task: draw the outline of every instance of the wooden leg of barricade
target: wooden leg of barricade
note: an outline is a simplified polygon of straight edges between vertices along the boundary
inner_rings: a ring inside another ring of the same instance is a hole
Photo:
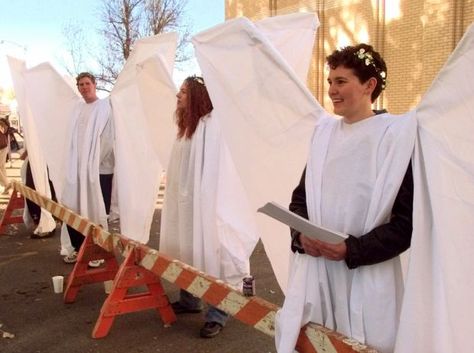
[[[70,303],[74,302],[79,290],[82,285],[100,282],[103,282],[114,279],[119,269],[118,263],[113,252],[108,252],[93,242],[93,227],[91,227],[89,233],[86,237],[82,246],[78,254],[77,261],[72,272],[69,276],[64,296],[64,303]],[[100,260],[100,259],[104,260],[104,264],[98,268],[89,268],[88,263],[93,260]]]
[[[137,265],[137,251],[133,246],[121,266],[113,283],[112,289],[108,297],[104,303],[92,334],[92,338],[103,338],[108,334],[115,318],[115,316],[148,309],[156,309],[166,327],[176,321],[176,316],[172,309],[167,296],[161,284],[159,277],[152,272]],[[128,289],[140,287],[146,286],[148,290],[135,293],[128,293]]]
[[[14,211],[24,209],[24,198],[20,193],[14,190],[10,197],[8,204],[3,214],[2,218],[0,222],[0,235],[4,235],[6,234],[5,230],[7,225],[14,224],[23,223],[23,215],[13,215]]]

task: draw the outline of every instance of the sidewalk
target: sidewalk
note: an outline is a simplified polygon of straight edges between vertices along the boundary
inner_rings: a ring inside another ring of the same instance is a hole
[[[41,239],[30,239],[31,231],[26,229],[24,225],[9,226],[8,235],[0,235],[0,353],[109,353],[116,352],[139,353],[143,352],[178,353],[206,353],[211,352],[234,353],[273,353],[275,350],[272,338],[231,318],[220,335],[212,339],[203,339],[199,337],[199,329],[203,323],[203,314],[187,314],[178,316],[178,321],[169,328],[164,328],[158,314],[152,310],[129,314],[117,317],[108,336],[102,339],[91,339],[91,334],[106,296],[102,283],[82,287],[74,304],[63,304],[62,294],[54,294],[50,277],[57,275],[67,276],[72,269],[72,265],[64,264],[59,254],[59,228],[53,238]],[[278,305],[282,304],[283,296],[277,284],[262,246],[260,242],[251,259],[252,272],[256,280],[257,294],[263,298]],[[157,207],[152,227],[150,246],[157,249],[158,245],[160,209]],[[171,301],[177,298],[179,289],[163,280],[163,285]],[[12,168],[8,168],[8,175],[17,178],[19,174],[20,161],[15,161]],[[1,196],[0,201],[1,213],[5,207],[8,198]],[[3,332],[14,334],[15,338],[2,338]]]

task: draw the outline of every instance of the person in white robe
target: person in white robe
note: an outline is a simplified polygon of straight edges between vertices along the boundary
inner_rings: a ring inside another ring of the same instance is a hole
[[[387,70],[384,60],[370,45],[360,44],[337,50],[327,58],[329,69],[329,94],[334,106],[334,112],[343,119],[323,115],[315,130],[306,169],[300,182],[293,194],[290,209],[318,225],[349,235],[345,241],[335,244],[322,242],[292,230],[292,248],[294,254],[285,301],[277,319],[276,345],[279,353],[294,352],[300,328],[310,321],[321,324],[384,352],[393,352],[403,292],[403,281],[399,255],[410,246],[412,228],[413,182],[410,162],[416,129],[416,121],[413,115],[395,116],[387,113],[375,115],[372,104],[385,86]]]
[[[177,95],[176,121],[178,128],[178,134],[172,150],[169,165],[166,173],[167,179],[161,224],[160,241],[160,251],[186,263],[237,288],[241,283],[242,279],[249,274],[249,258],[258,239],[255,222],[244,197],[245,193],[236,172],[228,151],[222,139],[217,119],[212,116],[213,107],[202,77],[191,76],[184,81]],[[209,306],[205,316],[205,324],[200,330],[200,337],[211,338],[220,333],[227,321],[229,315],[215,306]],[[202,300],[181,289],[179,300],[171,304],[176,313],[200,313],[203,308]]]
[[[110,211],[114,165],[114,133],[111,108],[109,98],[101,99],[97,98],[95,77],[86,71],[77,76],[76,81],[78,89],[84,100],[76,105],[73,114],[73,121],[68,154],[67,167],[65,174],[65,180],[62,196],[62,202],[74,211],[107,229],[107,215]],[[77,259],[77,254],[84,240],[84,235],[68,226],[67,228],[74,251],[63,258],[66,263],[74,263]],[[93,267],[100,265],[100,260],[88,264]]]

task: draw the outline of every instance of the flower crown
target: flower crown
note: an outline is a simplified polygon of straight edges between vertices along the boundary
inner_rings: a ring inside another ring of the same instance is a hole
[[[205,86],[205,83],[203,78],[199,76],[194,75],[189,77],[191,78],[190,79],[204,86]]]
[[[372,65],[380,77],[382,81],[382,89],[385,89],[386,85],[386,72],[377,67],[374,59],[371,52],[366,52],[365,48],[361,48],[356,52],[353,54],[358,57],[361,60],[363,60],[366,66]]]

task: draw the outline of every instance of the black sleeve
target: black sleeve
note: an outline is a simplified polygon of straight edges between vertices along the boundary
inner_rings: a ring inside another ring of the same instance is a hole
[[[294,190],[292,194],[291,202],[289,206],[289,210],[299,215],[304,218],[308,219],[307,207],[306,202],[305,179],[306,167],[303,172],[299,183]],[[291,248],[293,252],[297,251],[301,253],[305,253],[303,249],[300,242],[300,232],[293,229],[290,229],[292,241],[291,242]]]
[[[411,164],[410,162],[392,209],[392,213],[390,221],[357,238],[353,236],[349,236],[346,240],[347,252],[345,260],[347,265],[350,269],[365,265],[370,265],[382,262],[397,256],[410,247],[412,231],[413,197],[413,180]]]

